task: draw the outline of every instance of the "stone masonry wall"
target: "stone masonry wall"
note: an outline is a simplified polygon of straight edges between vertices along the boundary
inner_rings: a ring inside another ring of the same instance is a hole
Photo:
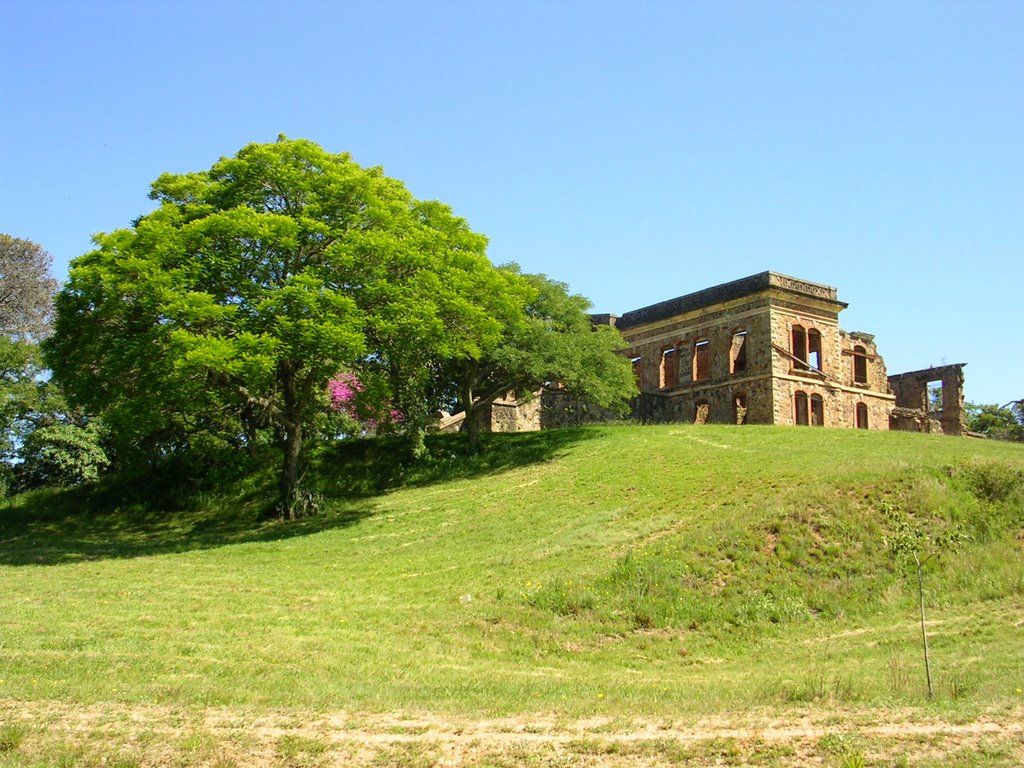
[[[620,416],[614,412],[589,403],[563,390],[544,390],[540,398],[540,428],[544,429],[581,426],[589,424],[604,423],[622,420]]]
[[[745,399],[746,423],[771,423],[772,412],[770,375],[772,353],[769,328],[769,305],[766,296],[757,296],[748,301],[727,307],[710,309],[695,316],[624,334],[630,345],[626,353],[632,358],[641,358],[639,386],[644,393],[637,404],[634,416],[644,422],[694,422],[699,407],[706,404],[706,420],[713,423],[734,423],[736,419],[735,398]],[[663,387],[662,357],[665,349],[674,349],[675,386]],[[707,341],[708,368],[706,377],[697,380],[694,360],[697,342]],[[745,366],[742,371],[733,369],[738,346],[737,334],[745,331]]]
[[[809,400],[816,395],[822,398],[823,426],[855,428],[858,424],[856,407],[862,403],[866,411],[868,429],[885,430],[889,428],[889,414],[895,401],[889,393],[884,361],[878,354],[872,336],[860,333],[849,334],[838,327],[838,314],[781,302],[772,311],[772,333],[774,344],[789,354],[776,350],[773,367],[773,419],[776,424],[796,424],[796,397],[798,392],[804,393]],[[821,354],[819,370],[812,370],[793,359],[792,334],[794,326],[801,326],[806,333],[817,331],[821,339]],[[866,382],[858,384],[855,380],[854,347],[863,347],[862,357]]]
[[[934,431],[928,420],[939,420],[943,434],[959,436],[966,433],[963,388],[964,379],[963,368],[966,364],[960,363],[909,372],[887,377],[895,397],[895,404],[902,410],[893,419],[892,428],[913,431]],[[940,412],[930,412],[928,384],[937,381],[942,383],[942,407]],[[913,411],[917,413],[916,417],[912,416]]]

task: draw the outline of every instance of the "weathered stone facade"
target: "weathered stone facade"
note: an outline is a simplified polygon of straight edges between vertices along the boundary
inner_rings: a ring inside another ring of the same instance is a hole
[[[838,314],[848,305],[838,300],[835,288],[770,272],[765,272],[610,318],[627,342],[641,394],[634,415],[642,421],[788,424],[889,429],[889,414],[896,400],[889,390],[885,365],[870,334],[844,332],[838,325]]]

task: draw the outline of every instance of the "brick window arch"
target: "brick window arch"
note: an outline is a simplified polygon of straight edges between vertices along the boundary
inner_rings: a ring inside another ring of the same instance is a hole
[[[807,331],[807,356],[806,361],[809,368],[817,370],[823,370],[822,340],[821,333],[816,329],[812,328]]]
[[[748,350],[748,333],[746,329],[742,328],[733,332],[730,350],[730,373],[734,375],[744,373],[747,371],[748,364],[747,360]]]
[[[855,426],[859,429],[869,429],[868,418],[868,409],[865,403],[860,402],[856,404],[855,415]]]
[[[818,394],[814,394],[810,396],[810,423],[814,426],[824,426],[824,402],[822,396]]]
[[[675,388],[678,384],[679,374],[678,355],[675,347],[669,347],[662,350],[661,355],[659,378],[660,388],[664,389]]]
[[[797,425],[807,425],[810,423],[809,416],[809,401],[807,393],[802,391],[798,391],[794,393],[794,420]]]
[[[861,384],[868,384],[867,363],[867,350],[862,346],[858,345],[853,348],[853,365],[854,373],[853,377],[854,383]]]
[[[794,324],[791,329],[791,353],[794,358],[799,361],[798,366],[799,367],[805,367],[807,360],[807,331],[802,325]],[[805,364],[800,366],[799,363]]]
[[[693,349],[692,368],[693,381],[700,381],[710,378],[710,341],[706,339],[700,339],[695,342]]]

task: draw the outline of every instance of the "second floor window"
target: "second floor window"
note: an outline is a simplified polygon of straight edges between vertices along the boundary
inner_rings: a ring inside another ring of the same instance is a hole
[[[868,384],[867,365],[867,354],[866,349],[862,346],[858,345],[854,347],[853,362],[853,379],[856,384]]]
[[[733,374],[744,373],[747,369],[747,330],[742,330],[733,334],[731,348],[731,371]]]
[[[698,340],[694,347],[692,371],[693,369],[693,380],[698,381],[710,378],[710,344],[708,340]]]
[[[662,351],[660,373],[660,387],[663,389],[676,387],[678,384],[678,356],[675,348],[668,348]]]

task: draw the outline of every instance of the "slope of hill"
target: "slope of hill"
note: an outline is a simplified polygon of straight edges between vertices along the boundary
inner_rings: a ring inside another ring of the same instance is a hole
[[[259,519],[268,477],[244,477],[228,487],[187,494],[181,484],[160,504],[142,505],[117,489],[22,497],[0,512],[0,582],[4,586],[0,710],[25,765],[45,753],[47,712],[64,723],[71,713],[160,711],[185,720],[216,707],[227,719],[271,712],[306,720],[342,711],[372,718],[397,713],[462,720],[484,717],[608,718],[610,724],[641,716],[650,722],[754,711],[782,713],[809,707],[861,713],[920,707],[926,702],[914,571],[896,543],[930,556],[925,579],[936,698],[924,712],[951,720],[1021,721],[1024,695],[1024,450],[1020,446],[914,434],[762,427],[663,426],[600,428],[490,437],[483,457],[465,456],[457,436],[437,436],[426,465],[405,465],[374,442],[325,448],[317,455],[325,512],[295,525]],[[117,748],[143,764],[160,764],[130,739]],[[1018,731],[998,748],[1017,761],[1023,748]],[[668,756],[643,752],[648,765]],[[829,751],[813,741],[818,759]]]

